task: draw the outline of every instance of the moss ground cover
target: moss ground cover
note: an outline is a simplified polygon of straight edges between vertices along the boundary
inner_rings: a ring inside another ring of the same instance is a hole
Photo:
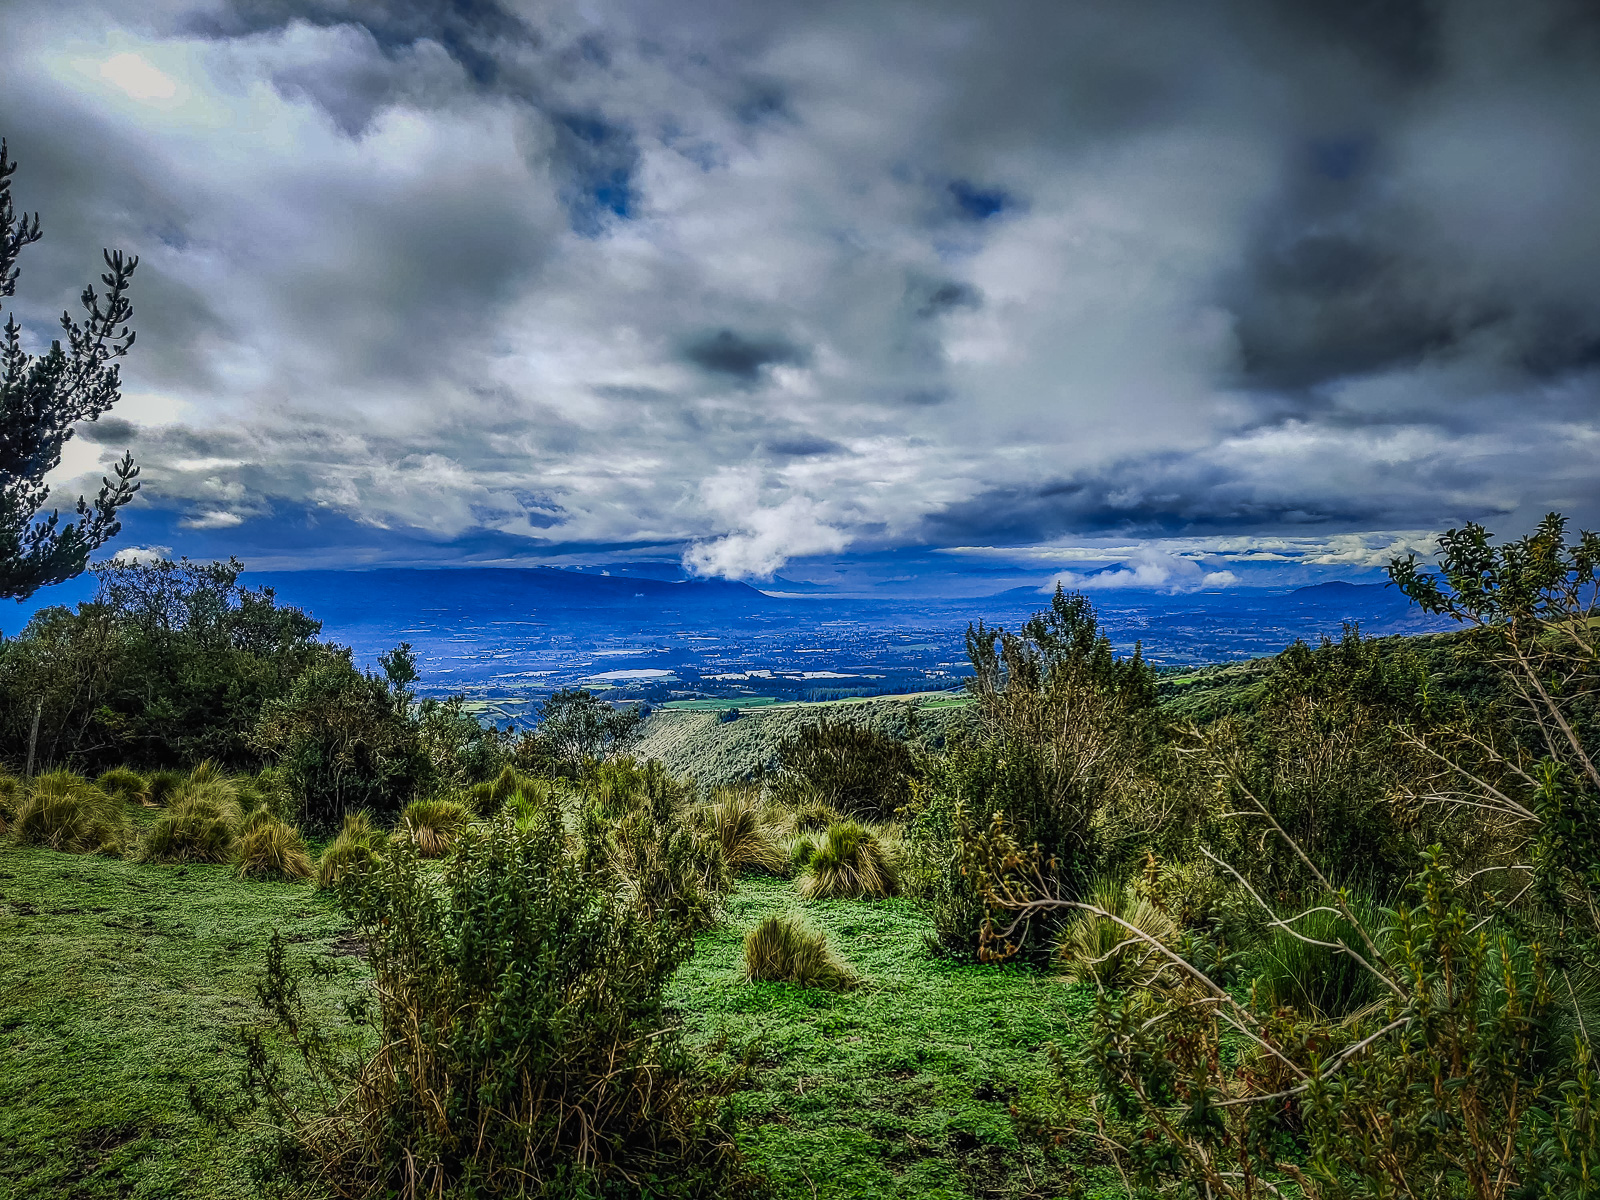
[[[757,1046],[754,1086],[737,1097],[742,1143],[755,1166],[766,1173],[778,1198],[1067,1196],[1077,1185],[1089,1196],[1122,1194],[1113,1179],[1083,1166],[1086,1147],[1079,1145],[1048,1152],[1019,1140],[1008,1108],[1028,1109],[1049,1104],[1050,1042],[1073,1049],[1093,1007],[1093,989],[1023,969],[958,964],[930,956],[922,940],[932,928],[911,901],[799,900],[791,882],[745,876],[730,899],[725,923],[701,936],[695,957],[681,970],[668,997],[697,1040]],[[839,993],[782,984],[742,982],[744,938],[766,916],[801,911],[862,979],[858,990]]]
[[[281,929],[295,956],[323,956],[341,964],[340,980],[357,978],[362,967],[338,942],[345,924],[330,901],[308,886],[241,880],[232,866],[143,864],[0,844],[0,1146],[0,1197],[225,1197],[250,1195],[247,1134],[219,1138],[194,1116],[186,1099],[189,1083],[228,1090],[235,1082],[236,1029],[255,1017],[254,984],[271,930]]]

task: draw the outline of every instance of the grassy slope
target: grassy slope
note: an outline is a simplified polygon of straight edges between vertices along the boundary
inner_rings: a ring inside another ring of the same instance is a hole
[[[778,747],[784,739],[823,718],[863,725],[893,737],[906,737],[908,712],[915,707],[919,738],[937,746],[960,722],[971,717],[968,707],[936,695],[927,699],[879,698],[811,704],[795,703],[743,709],[737,720],[723,722],[717,710],[659,709],[652,713],[629,751],[641,759],[658,758],[673,775],[696,778],[704,787],[733,782],[775,766]]]
[[[729,902],[728,922],[706,934],[670,996],[694,1039],[761,1040],[755,1085],[736,1100],[751,1161],[772,1178],[775,1198],[1054,1195],[1063,1192],[1063,1164],[1016,1143],[1007,1102],[1028,1103],[1050,1079],[1044,1042],[1073,1043],[1091,994],[1036,973],[951,964],[931,957],[921,947],[928,926],[909,902],[800,902],[785,881],[745,879]],[[236,1028],[255,1017],[253,986],[271,929],[283,929],[295,956],[335,956],[347,986],[361,976],[360,960],[336,956],[343,924],[327,899],[303,886],[237,880],[226,867],[159,867],[0,845],[0,1146],[0,1197],[224,1197],[248,1195],[249,1135],[215,1136],[189,1112],[186,1086],[231,1087],[239,1069],[231,1054]],[[792,906],[804,909],[866,980],[861,990],[844,996],[737,980],[743,933],[765,914]]]
[[[253,983],[271,929],[282,929],[294,955],[326,955],[344,925],[328,900],[306,886],[240,881],[225,867],[144,865],[19,848],[0,841],[0,1146],[0,1197],[248,1196],[245,1138],[216,1139],[188,1109],[186,1086],[231,1087],[239,1071],[230,1053],[238,1026],[255,1015]],[[343,958],[352,979],[360,968],[354,959]]]

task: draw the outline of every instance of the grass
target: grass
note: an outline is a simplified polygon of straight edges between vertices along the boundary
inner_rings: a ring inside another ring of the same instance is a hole
[[[910,900],[803,900],[790,881],[746,875],[729,899],[724,923],[700,935],[695,956],[677,975],[667,997],[694,1043],[728,1055],[753,1044],[757,1067],[751,1088],[736,1095],[741,1146],[772,1184],[772,1200],[1059,1196],[1083,1182],[1091,1197],[1120,1195],[1112,1182],[1086,1167],[1082,1144],[1049,1151],[1019,1141],[1007,1106],[1045,1105],[1052,1075],[1046,1044],[1074,1047],[1093,1004],[1093,989],[1025,969],[956,964],[928,955],[923,940],[932,928]],[[334,964],[334,983],[308,982],[308,997],[327,1013],[366,976],[330,897],[304,885],[242,879],[231,865],[156,864],[70,855],[4,843],[0,845],[0,1145],[0,1197],[245,1197],[253,1134],[212,1132],[188,1111],[188,1084],[228,1090],[237,1078],[236,1031],[256,1017],[253,989],[271,930],[282,929],[293,959]],[[794,912],[821,933],[861,980],[850,993],[744,981],[746,937],[764,918]]]
[[[1120,1196],[1113,1175],[1067,1161],[1085,1157],[1081,1145],[1050,1153],[1019,1141],[1007,1107],[1042,1105],[1053,1075],[1046,1044],[1074,1047],[1093,1007],[1094,989],[1021,968],[957,964],[930,956],[922,944],[932,927],[911,901],[796,900],[792,883],[746,876],[729,900],[726,922],[700,936],[695,957],[680,971],[667,998],[701,1044],[757,1045],[754,1087],[737,1095],[741,1144],[756,1168],[766,1172],[777,1200],[1061,1196],[1075,1180],[1088,1186],[1087,1196]],[[781,983],[743,983],[745,936],[768,917],[797,912],[845,958],[860,978],[859,988],[843,994]]]
[[[0,1146],[0,1197],[88,1200],[103,1197],[243,1197],[252,1195],[246,1169],[251,1144],[248,1135],[216,1136],[191,1113],[185,1095],[190,1082],[227,1091],[236,1081],[235,1031],[255,1014],[253,987],[271,930],[282,929],[295,959],[319,958],[336,964],[346,988],[360,968],[337,943],[344,924],[329,901],[308,887],[241,880],[229,865],[157,865],[86,857],[0,843]],[[332,1000],[321,984],[308,995]]]

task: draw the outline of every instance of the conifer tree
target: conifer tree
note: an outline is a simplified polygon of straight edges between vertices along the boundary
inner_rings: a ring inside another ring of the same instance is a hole
[[[66,337],[38,356],[22,349],[20,328],[13,314],[0,332],[0,598],[24,599],[39,588],[75,577],[87,567],[89,555],[121,531],[117,511],[131,501],[139,486],[131,452],[125,454],[92,502],[80,496],[75,519],[62,523],[58,510],[39,517],[50,490],[44,478],[60,464],[63,447],[79,422],[96,420],[120,399],[119,359],[134,344],[135,335],[127,323],[133,311],[127,294],[138,258],[105,250],[106,272],[100,277],[108,292],[102,297],[89,285],[80,297],[88,318],[81,324],[64,312],[60,322]],[[16,168],[0,139],[0,297],[14,296],[19,273],[16,263],[22,249],[41,238],[38,214],[16,216],[9,181]]]

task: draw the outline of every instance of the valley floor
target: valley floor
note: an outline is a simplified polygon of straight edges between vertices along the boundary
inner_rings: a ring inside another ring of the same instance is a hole
[[[1058,1196],[1088,1184],[1087,1194],[1119,1195],[1111,1180],[1083,1166],[1089,1147],[1071,1143],[1049,1152],[1019,1142],[1009,1110],[1041,1103],[1050,1074],[1049,1043],[1072,1049],[1092,1002],[1092,991],[1030,970],[952,964],[929,955],[922,942],[930,926],[909,901],[800,901],[787,881],[746,877],[730,899],[725,923],[705,935],[668,996],[694,1041],[737,1049],[756,1041],[754,1083],[735,1097],[741,1143],[777,1198]],[[364,973],[331,900],[308,887],[238,880],[228,867],[145,865],[0,845],[0,1146],[0,1197],[247,1197],[252,1134],[211,1132],[189,1109],[187,1087],[231,1089],[238,1074],[235,1031],[255,1017],[254,984],[271,930],[282,930],[294,957],[335,963],[336,975],[310,995],[330,1012]],[[841,995],[775,984],[745,984],[738,973],[743,934],[765,914],[801,909],[861,975],[861,989]]]

